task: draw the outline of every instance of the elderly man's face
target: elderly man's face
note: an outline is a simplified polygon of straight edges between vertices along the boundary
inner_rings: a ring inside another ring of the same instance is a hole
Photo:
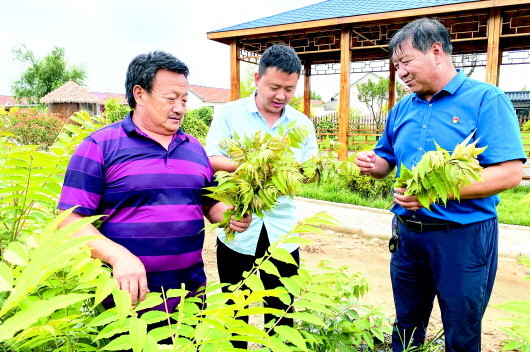
[[[431,49],[425,53],[417,49],[413,48],[411,38],[401,44],[394,54],[392,59],[398,75],[409,89],[414,92],[424,96],[428,101],[438,90],[438,82],[436,82],[436,61]]]
[[[143,106],[143,113],[141,117],[141,124],[150,131],[162,135],[172,135],[177,132],[183,122],[188,94],[188,85],[187,78],[182,74],[178,74],[171,71],[160,69],[156,74],[154,80],[152,89],[150,93],[145,91],[145,98]]]

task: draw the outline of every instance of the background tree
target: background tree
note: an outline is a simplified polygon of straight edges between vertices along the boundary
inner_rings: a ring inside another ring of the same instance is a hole
[[[249,66],[245,72],[244,76],[240,81],[240,97],[242,98],[250,96],[255,90],[256,88],[254,81],[254,74],[257,70],[257,66],[254,67],[256,68],[250,67]]]
[[[80,85],[84,85],[86,74],[85,68],[81,65],[67,67],[67,61],[65,57],[65,49],[60,47],[54,47],[50,53],[42,58],[35,57],[35,54],[24,46],[12,49],[16,59],[27,66],[26,70],[22,73],[19,79],[13,83],[11,89],[15,98],[19,103],[22,98],[26,98],[30,104],[38,104],[39,99],[70,80]]]
[[[373,117],[376,129],[382,128],[384,124],[387,111],[388,98],[389,78],[382,77],[376,82],[371,80],[357,85],[358,91],[359,91],[358,96],[359,101],[365,103],[370,112]],[[400,84],[396,84],[396,101],[398,101],[404,96],[410,92]]]

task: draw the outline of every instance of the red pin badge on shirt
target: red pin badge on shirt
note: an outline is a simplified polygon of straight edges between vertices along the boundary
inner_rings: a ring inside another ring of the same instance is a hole
[[[460,119],[458,118],[460,117],[453,116],[452,121],[454,123],[458,123]]]

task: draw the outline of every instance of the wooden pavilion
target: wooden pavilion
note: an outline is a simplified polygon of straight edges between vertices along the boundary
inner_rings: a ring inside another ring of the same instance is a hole
[[[422,17],[436,17],[449,29],[454,47],[453,56],[456,67],[486,66],[486,81],[498,86],[500,65],[530,63],[530,0],[355,0],[328,0],[308,6],[207,33],[209,39],[230,45],[231,100],[239,99],[240,71],[240,61],[257,63],[264,50],[274,43],[282,43],[292,46],[301,58],[304,69],[304,113],[309,116],[310,103],[310,79],[311,75],[340,74],[339,141],[347,146],[348,134],[348,119],[350,108],[350,73],[355,72],[368,72],[385,71],[390,72],[389,109],[395,104],[395,70],[389,59],[388,42],[394,33],[412,20]],[[345,159],[347,151],[343,151],[340,157]]]

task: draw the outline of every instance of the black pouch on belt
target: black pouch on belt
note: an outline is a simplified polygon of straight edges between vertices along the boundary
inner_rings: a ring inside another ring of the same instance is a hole
[[[398,220],[397,216],[394,216],[392,220],[392,235],[389,241],[389,249],[390,253],[394,253],[398,248],[399,244],[398,225]]]

